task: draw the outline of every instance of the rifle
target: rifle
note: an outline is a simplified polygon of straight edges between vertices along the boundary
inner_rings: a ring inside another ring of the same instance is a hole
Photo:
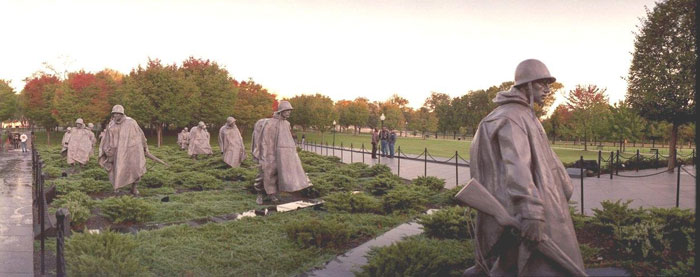
[[[145,153],[144,151],[145,156],[151,159],[156,162],[160,163],[166,166],[170,166],[169,165],[160,159],[156,157],[152,154],[146,149]]]
[[[476,180],[472,177],[468,182],[455,196],[458,201],[483,213],[493,216],[499,225],[506,227],[510,226],[518,230],[520,229],[520,224],[518,220],[510,215],[498,200],[490,193]],[[547,235],[543,233],[543,240],[537,244],[536,249],[541,253],[554,261],[561,266],[571,274],[575,276],[587,276],[586,272],[570,259],[568,255]]]

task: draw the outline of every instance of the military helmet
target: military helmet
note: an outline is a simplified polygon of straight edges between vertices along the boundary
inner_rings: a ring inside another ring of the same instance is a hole
[[[88,123],[88,125],[86,125],[90,128],[93,128],[94,126],[94,124],[92,123]]]
[[[84,126],[84,122],[82,118],[78,118],[75,123],[78,124],[83,124]]]
[[[557,81],[550,73],[545,64],[538,60],[534,59],[528,59],[521,62],[516,68],[514,81],[516,86],[530,82],[545,79],[550,83]]]
[[[121,105],[115,105],[113,108],[111,113],[119,113],[124,114],[124,107]]]
[[[234,117],[233,116],[229,116],[227,119],[227,122],[235,122],[236,121]]]
[[[293,110],[293,108],[290,102],[286,101],[280,101],[279,105],[278,106],[278,112],[281,112],[287,110]]]

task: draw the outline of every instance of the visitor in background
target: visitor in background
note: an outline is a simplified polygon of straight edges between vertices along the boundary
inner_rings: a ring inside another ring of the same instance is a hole
[[[379,136],[378,129],[374,127],[371,138],[372,150],[372,156],[371,154],[372,159],[376,159],[378,157],[376,156],[377,150],[377,145],[379,142]]]
[[[389,136],[389,132],[386,127],[383,127],[381,132],[379,133],[381,145],[381,155],[382,157],[386,157],[387,153],[388,142]]]
[[[27,142],[28,138],[26,134],[24,133],[22,133],[20,137],[22,152],[27,152]]]
[[[389,157],[392,158],[394,157],[394,147],[396,140],[396,131],[394,130],[393,129],[389,135],[388,142],[389,153]]]

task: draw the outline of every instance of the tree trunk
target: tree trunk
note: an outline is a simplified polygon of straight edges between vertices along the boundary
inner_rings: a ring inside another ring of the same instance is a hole
[[[668,172],[674,172],[674,169],[676,165],[676,147],[678,132],[679,127],[677,123],[674,122],[672,126],[670,137],[669,146],[669,151],[668,168]]]
[[[587,138],[588,138],[587,135],[584,135],[583,139],[584,141],[583,140],[584,147],[584,151],[587,151],[587,145],[588,147]]]
[[[158,124],[156,128],[157,138],[157,147],[159,147],[161,146],[162,138],[162,124]]]
[[[50,133],[49,128],[46,128],[47,140],[47,146],[50,146]]]

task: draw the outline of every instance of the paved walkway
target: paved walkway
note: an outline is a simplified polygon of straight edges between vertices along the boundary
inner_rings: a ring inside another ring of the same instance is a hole
[[[7,152],[0,152],[0,276],[34,276],[33,263],[32,188],[31,152],[22,153],[21,150],[11,150]]]
[[[592,208],[601,208],[600,202],[607,200],[615,201],[619,199],[625,200],[629,199],[633,200],[629,207],[657,207],[668,208],[675,207],[677,175],[676,173],[663,173],[656,175],[642,178],[616,176],[611,180],[608,175],[603,175],[599,178],[595,177],[584,177],[584,210],[587,215],[593,215]],[[469,166],[458,166],[439,163],[427,163],[427,170],[423,161],[394,158],[371,159],[371,153],[358,153],[336,149],[335,156],[342,157],[343,163],[358,162],[363,162],[370,165],[381,163],[390,167],[393,173],[398,174],[401,178],[411,179],[425,174],[445,179],[447,188],[454,188],[457,183],[463,184],[470,179]],[[696,197],[695,178],[682,169],[681,174],[679,205],[680,208],[695,210]],[[581,197],[581,187],[580,178],[571,178],[575,188],[571,200],[577,202],[577,209],[580,209]],[[620,171],[619,175],[632,176],[641,176],[663,171],[663,168],[642,170],[638,172],[630,171]],[[333,155],[333,150],[320,147],[309,146],[307,150],[324,155]],[[695,166],[686,166],[685,170],[695,175],[696,171]],[[442,158],[434,157],[438,160],[448,160]]]

